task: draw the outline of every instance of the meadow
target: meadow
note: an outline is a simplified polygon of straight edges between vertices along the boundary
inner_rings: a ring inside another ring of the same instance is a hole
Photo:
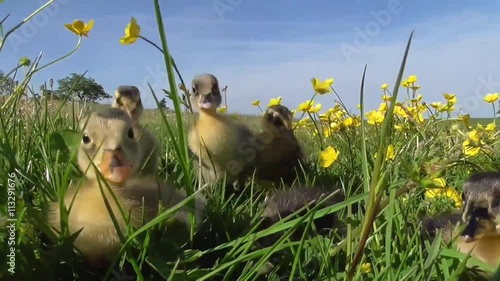
[[[322,185],[333,190],[340,187],[346,195],[346,201],[320,209],[312,208],[304,217],[290,217],[268,228],[260,228],[262,202],[268,188],[253,180],[249,181],[245,190],[239,195],[226,195],[221,184],[216,186],[208,198],[205,221],[197,232],[190,233],[188,238],[163,231],[170,214],[163,213],[145,226],[126,233],[120,257],[108,268],[93,269],[72,249],[72,237],[65,234],[59,237],[45,223],[43,212],[49,203],[60,199],[71,180],[81,176],[74,163],[76,148],[81,138],[77,124],[83,112],[110,105],[90,105],[68,100],[52,102],[48,99],[25,100],[23,94],[31,90],[30,81],[39,72],[59,60],[41,66],[39,56],[28,62],[22,60],[5,76],[23,76],[22,81],[3,98],[0,107],[0,175],[1,180],[0,219],[8,227],[0,229],[0,248],[5,261],[0,264],[0,279],[8,280],[286,280],[474,280],[476,270],[494,273],[496,269],[443,243],[439,235],[433,240],[423,239],[419,217],[460,209],[462,185],[467,176],[476,171],[498,170],[498,131],[494,114],[499,97],[498,93],[484,93],[484,102],[492,105],[492,118],[474,118],[465,113],[458,113],[456,94],[444,93],[441,101],[427,100],[421,93],[417,75],[403,73],[411,44],[411,34],[405,50],[401,50],[402,60],[398,75],[389,86],[381,83],[379,108],[369,109],[363,107],[363,84],[365,76],[360,77],[360,107],[354,110],[345,109],[340,95],[336,93],[333,78],[323,81],[313,78],[311,86],[312,97],[294,109],[295,133],[310,160],[310,168],[295,186]],[[174,61],[168,51],[168,26],[163,26],[159,3],[155,0],[160,44],[151,46],[162,51],[168,75],[170,99],[174,106],[172,110],[158,109],[146,110],[140,121],[158,137],[163,149],[158,174],[160,178],[172,178],[191,195],[197,187],[186,143],[186,133],[196,116],[183,110]],[[347,225],[347,232],[341,238],[335,230],[325,234],[317,234],[311,219],[327,215],[337,211],[343,224]],[[92,24],[75,21],[67,26],[81,44],[92,31]],[[151,41],[141,36],[136,23],[132,18],[121,44],[132,44],[137,40]],[[259,131],[260,115],[251,116],[233,115],[235,119],[246,124],[254,131]],[[272,104],[287,105],[286,97],[269,97],[269,101],[254,101],[254,105],[259,112]],[[308,230],[299,241],[290,239],[292,231],[303,224]],[[256,240],[277,234],[277,242],[267,247],[259,246]],[[317,95],[331,95],[331,106],[319,105],[313,101]],[[2,33],[1,51],[9,32]],[[151,91],[157,102],[164,94]],[[233,114],[220,107],[220,114]],[[354,208],[358,204],[364,208]]]

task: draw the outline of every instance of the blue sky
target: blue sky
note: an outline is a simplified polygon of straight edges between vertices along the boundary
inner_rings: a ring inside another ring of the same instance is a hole
[[[413,29],[415,33],[405,75],[417,75],[425,101],[443,101],[442,92],[456,93],[461,111],[479,117],[487,117],[492,115],[490,106],[481,100],[488,93],[500,91],[500,66],[498,52],[500,48],[499,24],[497,14],[500,9],[500,1],[468,1],[460,0],[432,1],[392,0],[388,1],[356,0],[351,1],[219,0],[160,1],[170,48],[186,82],[199,73],[210,72],[217,76],[222,86],[228,85],[229,112],[259,113],[251,104],[253,100],[260,99],[265,105],[271,97],[283,96],[283,104],[293,109],[311,97],[312,93],[310,78],[315,77],[325,79],[331,77],[335,79],[334,87],[349,108],[355,110],[359,100],[359,89],[364,65],[368,64],[365,92],[367,107],[376,108],[380,102],[380,84],[389,83],[391,89],[395,81],[408,36]],[[70,52],[78,38],[62,26],[76,19],[95,21],[95,26],[76,54],[38,74],[33,81],[34,88],[51,78],[60,79],[72,72],[82,73],[86,71],[111,94],[119,84],[135,84],[141,89],[146,108],[155,106],[153,97],[147,88],[148,81],[159,95],[160,89],[169,87],[161,55],[158,51],[142,40],[128,46],[120,45],[119,40],[132,15],[136,18],[145,37],[159,43],[159,38],[152,1],[113,0],[101,1],[59,0],[10,37],[0,56],[0,68],[7,72],[14,67],[20,57],[26,56],[33,59],[43,50],[42,64]],[[0,16],[12,13],[4,28],[8,29],[40,6],[43,1],[26,1],[6,0],[1,6]],[[329,94],[318,99],[325,109],[332,106],[336,97]]]

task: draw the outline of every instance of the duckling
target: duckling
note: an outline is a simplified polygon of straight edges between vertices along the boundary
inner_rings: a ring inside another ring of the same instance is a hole
[[[119,108],[128,113],[132,120],[134,132],[137,135],[142,147],[149,148],[144,150],[141,162],[142,169],[141,173],[147,175],[155,174],[157,170],[160,151],[160,146],[158,141],[154,135],[140,124],[139,120],[144,110],[141,99],[139,89],[135,86],[120,85],[115,91],[115,98],[112,104],[112,108]]]
[[[139,89],[135,86],[123,85],[119,85],[115,91],[115,99],[113,100],[112,107],[115,108],[120,108],[124,110],[129,114],[133,121],[138,121],[142,115],[144,109],[141,98]]]
[[[257,141],[262,149],[258,150],[257,163],[257,169],[256,176],[260,179],[273,182],[282,180],[288,184],[294,180],[301,171],[306,161],[303,150],[293,132],[292,121],[292,113],[286,106],[280,105],[273,105],[268,108],[264,114],[262,120],[262,130],[257,136]]]
[[[469,218],[472,211],[476,208],[486,208],[492,217],[498,231],[500,232],[500,172],[481,172],[471,175],[465,182],[463,190],[464,207],[462,219],[465,223]]]
[[[104,198],[108,201],[111,211],[116,219],[121,233],[125,235],[127,231],[127,218],[130,213],[130,224],[134,227],[139,227],[156,216],[160,205],[167,208],[172,207],[186,198],[185,193],[177,190],[173,185],[163,182],[158,182],[154,176],[138,176],[138,168],[141,164],[143,143],[139,142],[133,128],[132,121],[125,111],[114,108],[107,108],[103,111],[91,113],[86,122],[82,122],[80,127],[83,132],[77,155],[77,164],[84,173],[84,178],[79,181],[72,181],[63,199],[64,209],[70,208],[68,215],[68,228],[70,235],[81,230],[74,244],[92,265],[107,261],[117,254],[122,244],[121,240],[107,207]],[[49,207],[47,215],[48,224],[61,233],[61,211],[59,202],[53,202]],[[184,223],[190,228],[189,215],[192,211],[187,203],[174,217]],[[202,219],[205,200],[201,197],[195,198],[195,215],[198,222]],[[109,189],[97,178],[99,173],[109,185]],[[120,214],[119,205],[123,208],[125,218]],[[144,222],[141,216],[144,212]],[[118,199],[114,200],[112,195]]]
[[[202,184],[212,184],[221,179],[226,175],[227,182],[231,184],[243,182],[245,176],[243,172],[253,165],[256,158],[256,152],[252,145],[255,138],[250,129],[242,124],[236,123],[232,118],[222,115],[217,114],[217,108],[221,103],[222,99],[218,81],[214,75],[210,74],[202,74],[194,77],[192,84],[191,103],[194,109],[199,110],[199,116],[190,130],[188,137],[188,147],[195,156],[195,162],[201,157],[201,163],[195,164],[197,170],[201,165],[201,171],[197,171],[202,174],[199,179]]]
[[[428,236],[432,238],[436,235],[437,231],[442,231],[443,236],[443,241],[448,244],[456,237],[458,237],[454,243],[459,251],[466,254],[470,252],[472,256],[494,267],[497,266],[500,259],[500,235],[496,231],[496,225],[486,208],[477,208],[471,211],[469,220],[466,224],[464,230],[460,233],[456,232],[459,228],[455,227],[462,224],[462,214],[458,212],[447,213],[432,217],[427,217],[422,220],[423,228]]]
[[[309,209],[314,207],[318,202],[322,202],[322,208],[328,205],[333,205],[345,200],[345,195],[340,190],[334,191],[316,187],[297,187],[290,189],[283,189],[275,190],[266,196],[263,203],[264,207],[262,227],[267,228],[271,226],[280,220],[304,208],[305,209],[297,213],[300,216],[304,216],[308,211],[306,205]],[[343,233],[345,229],[339,226],[339,219],[337,213],[332,213],[314,220],[317,231],[332,229],[338,226],[340,233]],[[300,240],[304,229],[300,229],[303,231],[297,231],[292,234],[291,238]],[[277,237],[269,237],[264,240],[263,244],[268,245],[273,244]]]

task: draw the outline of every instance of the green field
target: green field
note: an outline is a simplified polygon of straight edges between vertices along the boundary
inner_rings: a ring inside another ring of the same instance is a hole
[[[22,100],[38,67],[34,64],[25,74],[24,80],[0,101],[0,191],[0,221],[13,228],[0,228],[0,250],[8,260],[0,265],[0,280],[290,280],[453,280],[473,278],[476,271],[495,273],[494,268],[443,243],[440,236],[433,240],[424,238],[420,221],[421,217],[459,209],[462,203],[460,196],[464,180],[474,171],[498,170],[498,131],[493,118],[466,118],[458,116],[454,107],[457,101],[455,96],[443,97],[444,105],[434,107],[422,104],[426,99],[408,100],[399,104],[388,102],[386,107],[364,109],[363,113],[349,111],[340,105],[317,114],[313,109],[295,110],[295,133],[309,159],[308,169],[294,186],[321,186],[331,190],[341,189],[346,195],[346,200],[320,210],[312,210],[303,217],[294,217],[267,228],[260,226],[263,200],[270,187],[256,180],[248,180],[246,189],[234,197],[226,194],[222,184],[217,184],[208,196],[205,220],[192,236],[164,230],[169,225],[162,213],[151,225],[125,233],[125,240],[130,239],[115,262],[105,268],[92,268],[74,249],[69,235],[59,235],[48,227],[44,213],[48,205],[60,198],[71,180],[81,177],[73,157],[81,138],[77,125],[83,112],[110,105],[85,106],[75,101]],[[159,139],[163,150],[157,176],[162,179],[173,179],[181,189],[192,190],[196,183],[193,178],[186,178],[192,171],[185,146],[186,134],[195,116],[175,110],[147,109],[140,120]],[[402,66],[390,90],[381,90],[380,96],[419,96],[418,77],[406,74]],[[337,228],[318,234],[308,215],[319,217],[333,212],[338,213],[340,224],[346,227],[345,233],[338,234]],[[257,133],[260,128],[260,116],[238,116],[234,117]],[[165,54],[172,94],[179,95],[171,62]],[[301,225],[308,227],[300,239],[291,239],[291,232]],[[264,247],[260,242],[269,235],[275,238],[274,244]],[[180,98],[171,98],[175,108],[181,109]],[[446,190],[446,196],[429,196],[440,190]],[[262,101],[261,107],[267,107],[267,101]],[[162,40],[162,48],[167,46],[166,40]]]

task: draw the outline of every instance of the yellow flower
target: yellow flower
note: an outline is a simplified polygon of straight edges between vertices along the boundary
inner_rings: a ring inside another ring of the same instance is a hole
[[[69,24],[64,24],[65,27],[74,33],[79,36],[83,36],[88,37],[88,33],[92,30],[94,24],[94,20],[90,20],[87,24],[80,20],[75,20],[73,23]]]
[[[226,113],[227,111],[227,107],[225,106],[220,107],[218,110],[220,113]]]
[[[386,160],[393,160],[395,157],[394,147],[391,143],[389,146],[388,144],[386,155]]]
[[[420,89],[422,87],[419,85],[413,85],[415,86],[411,86],[411,89],[416,91]]]
[[[470,115],[471,114],[466,114],[459,117],[462,120],[466,127],[469,127]]]
[[[487,103],[492,103],[496,102],[499,98],[499,93],[495,93],[491,94],[487,94],[484,99]]]
[[[260,104],[260,100],[257,100],[253,102],[252,103],[253,106],[257,106],[257,108]]]
[[[383,95],[382,98],[382,100],[387,102],[392,100],[392,97],[388,95]]]
[[[378,110],[382,112],[386,112],[388,109],[387,103],[383,102],[384,103],[381,103]]]
[[[408,113],[403,107],[401,104],[397,104],[394,108],[394,114],[396,115],[404,118],[408,118],[409,117]]]
[[[325,94],[329,92],[332,92],[331,86],[334,82],[334,79],[332,78],[327,79],[323,82],[316,78],[312,78],[311,80],[313,88],[315,91],[317,93],[321,95]]]
[[[126,26],[125,31],[125,35],[120,39],[120,43],[123,44],[131,44],[135,42],[140,36],[140,27],[137,23],[134,17],[132,17],[130,23]]]
[[[331,131],[330,128],[326,127],[323,129],[323,134],[325,138],[327,138],[331,135]]]
[[[387,82],[386,84],[385,82],[383,85],[382,83],[381,89],[385,91],[386,89],[387,91],[388,86]]]
[[[340,130],[342,127],[342,123],[333,122],[331,123],[330,124],[330,128],[331,132],[336,132],[340,131]]]
[[[327,168],[330,166],[337,160],[340,153],[340,152],[330,146],[328,146],[325,150],[320,152],[320,157],[321,165],[323,168]]]
[[[486,126],[485,130],[488,131],[495,131],[496,129],[496,124],[494,123],[490,123]]]
[[[310,100],[307,101],[303,103],[299,104],[298,109],[299,110],[305,112],[311,111],[310,110],[313,106],[314,105],[314,101]]]
[[[467,133],[467,134],[470,140],[471,140],[477,143],[478,142],[480,141],[477,131],[478,130],[472,130]]]
[[[465,155],[468,156],[473,156],[477,155],[480,151],[481,150],[480,147],[479,147],[472,145],[470,141],[469,140],[465,140],[463,143],[463,150]]]
[[[282,100],[282,97],[281,96],[277,98],[271,98],[268,107],[275,105],[280,105]]]
[[[367,123],[373,125],[379,124],[383,123],[384,119],[384,116],[381,111],[373,110],[366,114],[367,118]]]
[[[432,102],[431,104],[431,108],[432,107],[436,109],[438,109],[442,106],[441,102]]]
[[[462,200],[460,194],[452,188],[448,187],[446,188],[432,188],[426,189],[425,195],[427,199],[435,199],[439,197],[445,197],[449,198],[453,200],[455,204],[455,207],[458,208],[462,207]]]
[[[372,268],[371,263],[363,263],[361,266],[361,272],[364,273],[368,273],[372,272]]]
[[[408,124],[407,123],[403,123],[401,124],[397,124],[394,126],[397,131],[403,131],[409,128]]]
[[[415,83],[417,80],[417,76],[413,75],[411,75],[411,77],[410,75],[406,81],[409,83]]]
[[[443,188],[446,187],[446,183],[445,179],[440,177],[441,178],[435,178],[431,180],[436,184],[436,188],[437,187]]]
[[[456,94],[453,94],[443,93],[443,97],[444,96],[448,103],[455,104],[457,101]]]
[[[411,102],[417,103],[421,101],[423,97],[420,93],[416,98],[417,99],[411,99]]]
[[[402,84],[402,86],[408,89],[410,86],[409,82],[407,81],[403,81]]]
[[[394,147],[391,143],[387,148],[386,152],[386,156],[385,159],[388,160],[393,160],[395,158]],[[377,153],[375,153],[373,157],[374,157],[375,160],[377,157]]]
[[[347,118],[342,121],[342,123],[343,125],[347,127],[348,127],[354,124],[354,118],[350,117]]]

